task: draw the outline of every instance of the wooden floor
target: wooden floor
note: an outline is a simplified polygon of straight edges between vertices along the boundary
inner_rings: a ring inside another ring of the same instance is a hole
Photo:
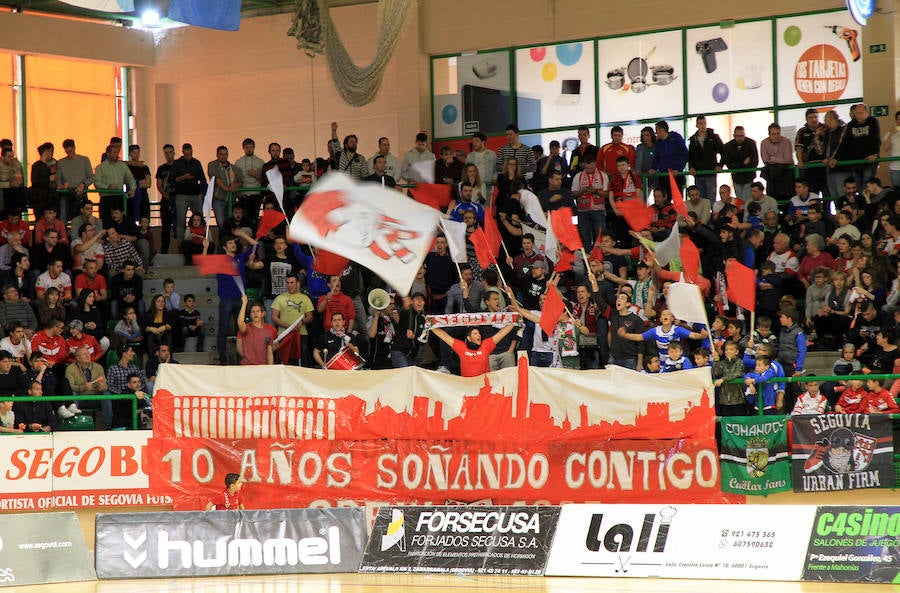
[[[599,592],[650,593],[848,593],[862,592],[867,593],[897,592],[900,588],[892,585],[875,585],[828,583],[791,583],[756,581],[687,580],[585,578],[492,577],[441,575],[372,575],[340,574],[336,575],[299,575],[262,577],[190,578],[155,580],[99,581],[23,587],[4,587],[4,591],[20,591],[24,593],[316,593],[485,593],[521,591],[532,593],[590,593]]]

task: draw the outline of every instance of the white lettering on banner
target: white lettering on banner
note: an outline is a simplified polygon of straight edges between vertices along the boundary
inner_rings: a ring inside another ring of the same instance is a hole
[[[814,428],[815,434],[819,434],[824,431],[836,428],[855,428],[871,430],[869,415],[865,414],[824,414],[815,416],[810,419],[810,425]]]
[[[637,488],[649,491],[654,486],[658,486],[660,490],[666,490],[668,484],[677,489],[685,490],[691,487],[693,483],[706,488],[712,487],[718,480],[718,461],[715,452],[705,449],[697,452],[695,458],[683,452],[668,455],[651,451],[611,451],[595,450],[588,453],[571,453],[566,460],[565,471],[566,482],[569,487],[575,489],[584,487],[586,479],[591,488],[634,490],[635,461],[637,461],[642,479]],[[651,480],[655,474],[657,480]]]
[[[175,552],[181,567],[187,569],[193,566],[204,568],[215,568],[227,566],[294,566],[298,564],[309,565],[337,565],[341,564],[340,539],[340,529],[336,526],[330,526],[325,533],[326,537],[311,537],[294,540],[290,538],[277,538],[262,540],[245,538],[239,539],[232,539],[226,536],[217,539],[214,553],[209,557],[204,540],[190,541],[169,539],[169,534],[164,530],[158,531],[158,566],[162,569],[170,568],[170,554]]]
[[[452,531],[458,533],[467,533],[492,532],[521,534],[530,532],[536,534],[540,533],[539,514],[530,512],[497,512],[475,511],[422,511],[419,516],[416,531],[421,531],[424,526],[430,532],[445,531]]]

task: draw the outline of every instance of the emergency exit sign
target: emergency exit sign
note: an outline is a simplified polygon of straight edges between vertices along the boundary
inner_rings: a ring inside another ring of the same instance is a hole
[[[889,113],[887,105],[878,105],[870,107],[870,112],[873,117],[887,117]]]
[[[880,44],[873,44],[869,45],[869,54],[883,53],[887,51],[885,42]]]

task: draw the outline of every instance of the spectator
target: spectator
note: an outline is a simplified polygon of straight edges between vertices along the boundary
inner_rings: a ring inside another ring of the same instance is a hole
[[[122,271],[111,278],[110,283],[110,316],[114,319],[119,318],[120,313],[126,305],[134,307],[138,314],[142,315],[145,308],[143,300],[143,279],[136,273],[137,263],[133,260],[125,260],[122,264]]]
[[[610,131],[611,141],[600,148],[597,159],[604,172],[611,178],[615,176],[618,172],[618,159],[625,157],[630,168],[635,168],[636,153],[635,148],[629,144],[623,142],[624,132],[621,126],[612,126]]]
[[[108,393],[106,379],[102,366],[92,361],[87,347],[81,347],[76,350],[74,362],[68,366],[65,372],[65,377],[75,395],[100,395]],[[83,409],[100,409],[102,415],[104,430],[112,429],[113,416],[112,400],[81,400],[78,405]],[[62,405],[59,411],[60,417],[64,418],[68,417]]]
[[[146,390],[151,395],[155,393],[155,383],[162,364],[178,364],[178,361],[173,358],[171,348],[166,344],[159,344],[155,353],[148,360],[146,364],[144,377],[146,377]],[[131,384],[132,377],[136,376],[140,379],[143,377],[139,374],[131,374],[128,379]]]
[[[57,161],[57,173],[56,184],[58,189],[70,190],[68,194],[60,194],[59,211],[61,221],[66,222],[75,210],[74,205],[83,198],[86,191],[94,182],[93,168],[88,157],[77,154],[74,139],[65,139],[62,145],[66,155]]]
[[[171,175],[172,168],[174,161],[175,147],[170,144],[163,145],[164,163],[157,168],[155,176],[157,189],[160,195],[161,248],[162,253],[168,253],[172,235],[174,219],[174,210],[175,192],[174,179]]]
[[[530,177],[536,170],[536,162],[533,153],[530,148],[519,141],[519,128],[514,124],[510,124],[506,126],[506,136],[508,143],[500,148],[497,154],[497,162],[498,172],[501,171],[501,166],[505,164],[509,158],[515,158],[521,171],[526,177]]]
[[[238,316],[238,331],[237,350],[242,365],[274,365],[274,352],[278,345],[274,341],[277,336],[275,328],[265,322],[265,310],[261,304],[255,303],[251,306],[249,314],[251,320],[249,324],[245,322],[248,299],[245,293],[240,300],[242,304]]]
[[[96,168],[94,179],[95,186],[101,193],[99,210],[101,219],[107,218],[109,214],[109,209],[115,202],[121,204],[124,199],[121,188],[126,187],[125,195],[130,198],[134,198],[137,183],[128,166],[120,161],[121,149],[121,144],[111,144],[106,147],[105,158]]]
[[[165,305],[165,297],[161,294],[157,294],[151,300],[147,311],[144,317],[142,325],[144,329],[144,343],[148,352],[154,352],[157,348],[158,344],[164,343],[172,347],[174,344],[174,331],[175,321],[172,312],[166,310]]]
[[[144,339],[144,333],[137,319],[137,313],[134,307],[129,305],[123,308],[122,316],[114,328],[115,335],[126,343],[134,345],[142,344]]]
[[[188,337],[196,338],[196,352],[204,352],[204,337],[205,333],[204,324],[201,313],[195,308],[195,297],[192,293],[184,296],[184,308],[179,311],[178,315],[178,319],[181,335],[181,339],[179,343],[183,345]]]
[[[807,390],[798,397],[790,415],[798,415],[821,414],[825,413],[828,403],[828,399],[819,391],[819,381],[807,381],[803,384]]]
[[[790,141],[781,136],[781,127],[777,123],[773,123],[768,126],[768,137],[762,140],[759,147],[760,157],[764,165],[761,176],[766,182],[768,189],[768,194],[778,200],[784,200],[790,197],[794,182],[793,159],[793,147]]]
[[[712,129],[707,127],[706,115],[697,115],[695,122],[697,130],[690,138],[688,145],[688,158],[689,172],[694,177],[695,184],[700,193],[700,197],[711,203],[715,199],[716,189],[716,174],[697,175],[696,170],[709,171],[715,171],[724,153],[724,145],[718,134]]]
[[[173,177],[175,189],[175,206],[176,240],[179,244],[184,240],[186,225],[186,219],[188,208],[194,213],[202,212],[202,197],[206,188],[206,179],[200,162],[193,157],[193,147],[189,142],[182,145],[182,156],[173,162],[171,173]],[[101,218],[105,217],[101,210]]]
[[[24,425],[24,432],[41,432],[46,433],[55,431],[57,428],[57,421],[53,412],[53,408],[51,402],[43,402],[33,401],[31,402],[18,402],[14,403],[16,421]],[[34,381],[28,386],[27,393],[28,397],[41,397],[43,394],[42,384],[38,381]]]
[[[84,291],[79,297],[77,301],[77,309],[71,313],[72,320],[81,322],[85,333],[93,337],[101,345],[103,353],[109,349],[109,339],[105,336],[106,324],[104,317],[96,303],[95,293],[91,291]]]
[[[880,126],[878,120],[870,115],[869,109],[864,102],[851,106],[851,119],[847,125],[845,157],[850,160],[867,160],[867,164],[851,166],[850,172],[859,186],[875,176],[878,165],[875,161],[880,156],[881,138]]]
[[[724,144],[719,165],[716,170],[721,171],[723,167],[729,170],[755,168],[759,165],[759,155],[756,141],[747,137],[743,126],[735,126],[733,134],[733,139]],[[750,186],[756,177],[756,171],[731,173],[735,195],[741,200],[746,201],[750,199]]]
[[[3,299],[0,303],[0,324],[5,328],[9,328],[17,321],[23,324],[29,337],[33,336],[38,327],[37,319],[31,306],[26,302],[20,299],[18,291],[15,287],[8,285],[3,288]]]
[[[655,124],[656,140],[652,166],[649,172],[652,176],[658,172],[664,173],[669,170],[677,173],[683,171],[688,161],[688,150],[683,137],[678,132],[670,131],[667,121],[661,120]],[[686,181],[682,175],[676,175],[675,180],[679,190],[683,190]]]
[[[634,171],[638,174],[642,176],[648,175],[652,168],[656,147],[655,149],[656,137],[654,128],[647,126],[641,129],[640,135],[641,141],[635,150],[635,162]],[[650,193],[651,188],[656,185],[656,180],[648,177],[644,177],[643,186],[645,196]]]

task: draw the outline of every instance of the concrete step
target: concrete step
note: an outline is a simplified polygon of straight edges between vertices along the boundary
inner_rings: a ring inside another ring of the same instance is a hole
[[[154,257],[151,265],[154,267],[179,267],[184,266],[185,262],[184,256],[180,254],[165,254],[159,253]]]
[[[175,354],[175,359],[181,364],[212,364],[214,357],[214,353],[209,349],[205,352],[179,352]]]

